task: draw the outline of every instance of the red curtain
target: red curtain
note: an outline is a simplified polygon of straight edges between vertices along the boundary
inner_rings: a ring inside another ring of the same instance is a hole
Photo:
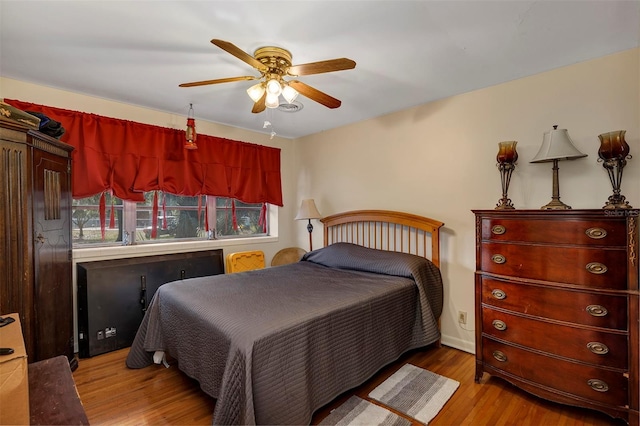
[[[267,203],[282,206],[282,197],[280,163],[280,149],[200,134],[197,138],[198,150],[184,150],[185,131],[46,106],[6,98],[5,102],[21,110],[39,112],[61,123],[66,133],[59,139],[75,148],[72,154],[72,190],[74,198],[83,198],[109,190],[117,197],[125,200],[144,201],[143,192],[161,190],[172,194],[193,196],[208,195],[235,198],[247,203]]]

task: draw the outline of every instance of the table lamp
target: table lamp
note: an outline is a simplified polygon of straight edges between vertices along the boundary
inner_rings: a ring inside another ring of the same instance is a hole
[[[308,229],[309,235],[310,251],[312,251],[312,236],[313,226],[311,223],[311,219],[320,219],[321,216],[316,207],[315,203],[313,199],[303,199],[300,208],[294,220],[308,220],[307,231]]]
[[[530,163],[553,162],[553,187],[552,200],[547,204],[541,207],[541,209],[551,209],[556,210],[571,209],[571,207],[560,201],[559,191],[558,170],[558,160],[571,160],[588,156],[576,148],[568,134],[567,129],[557,129],[558,125],[554,125],[552,130],[545,132],[542,145],[538,153]]]

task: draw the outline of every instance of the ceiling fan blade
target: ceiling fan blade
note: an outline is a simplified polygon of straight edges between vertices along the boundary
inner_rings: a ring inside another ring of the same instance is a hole
[[[337,108],[341,106],[341,101],[306,84],[297,80],[289,81],[289,85],[299,92],[300,94],[329,108]]]
[[[248,76],[242,76],[240,77],[235,77],[218,79],[193,82],[180,84],[179,87],[190,87],[206,85],[217,84],[231,82],[239,81],[254,80],[260,77]]]
[[[217,39],[212,39],[211,42],[215,45],[248,64],[262,72],[266,72],[269,68],[261,62],[256,59],[233,44],[229,42]]]
[[[340,58],[336,59],[297,65],[293,65],[287,69],[287,74],[293,76],[308,75],[324,73],[351,69],[355,68],[356,64],[353,60],[345,58]]]
[[[252,109],[252,113],[259,113],[265,110],[266,106],[265,102],[266,100],[266,91],[258,101],[254,103],[254,105]]]

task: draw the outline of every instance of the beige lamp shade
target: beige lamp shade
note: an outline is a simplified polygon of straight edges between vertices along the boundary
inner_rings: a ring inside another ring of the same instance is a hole
[[[318,219],[322,217],[317,208],[313,199],[303,199],[300,208],[294,220]]]
[[[558,129],[554,125],[554,129],[544,133],[543,142],[538,153],[530,162],[533,163],[549,162],[555,160],[567,160],[585,157],[588,155],[581,152],[576,148],[568,134],[567,129]]]

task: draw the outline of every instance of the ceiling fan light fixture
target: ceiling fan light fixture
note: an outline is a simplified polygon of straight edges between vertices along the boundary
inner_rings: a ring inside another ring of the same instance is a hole
[[[252,86],[248,89],[247,88],[247,93],[251,99],[255,102],[258,102],[263,95],[265,91],[265,89],[263,83],[259,83]]]
[[[279,99],[278,95],[275,95],[267,92],[267,95],[265,99],[265,106],[268,108],[278,108],[279,104]]]
[[[282,94],[286,101],[290,104],[292,104],[296,99],[299,93],[293,88],[291,86],[287,85],[282,89]]]
[[[275,46],[266,46],[256,49],[253,55],[249,54],[230,42],[218,39],[212,39],[211,43],[254,68],[260,73],[260,77],[249,75],[226,78],[222,78],[179,84],[179,87],[194,87],[240,81],[261,81],[247,90],[248,94],[254,102],[251,112],[255,114],[261,113],[267,108],[278,108],[283,105],[289,105],[285,109],[289,112],[300,110],[293,108],[300,104],[296,100],[296,96],[301,94],[306,98],[332,109],[340,107],[341,101],[315,88],[297,80],[288,81],[284,78],[312,75],[352,69],[356,66],[355,61],[347,58],[339,58],[315,62],[293,65],[291,51]],[[281,104],[278,98],[282,94],[286,101]]]
[[[282,87],[279,81],[275,79],[270,79],[266,84],[266,90],[268,94],[268,95],[272,95],[279,96],[282,92]]]

